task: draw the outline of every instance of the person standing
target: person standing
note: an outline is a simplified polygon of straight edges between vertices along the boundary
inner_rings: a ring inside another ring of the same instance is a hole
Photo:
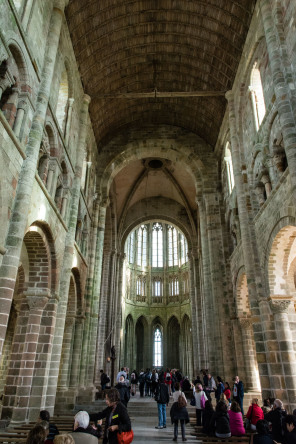
[[[118,384],[116,384],[115,388],[117,389],[120,395],[120,400],[126,408],[130,398],[130,392],[125,382],[124,376],[120,376],[120,378]]]
[[[170,412],[171,420],[172,424],[174,424],[174,436],[173,441],[177,441],[178,433],[178,422],[180,421],[181,426],[182,440],[183,441],[187,441],[186,437],[185,436],[185,426],[189,421],[189,417],[188,412],[186,406],[186,402],[185,398],[181,395],[179,395],[178,400],[177,402],[174,402],[171,408]]]
[[[107,383],[111,382],[110,381],[110,378],[108,376],[103,370],[102,368],[100,371],[101,375],[100,376],[101,382],[101,386],[102,390],[105,390],[106,388]]]
[[[208,399],[205,393],[202,388],[202,384],[197,384],[194,390],[195,403],[196,413],[196,426],[201,426],[202,424],[202,420],[203,410],[205,407],[205,403]]]
[[[120,401],[120,396],[118,391],[116,388],[112,388],[105,394],[105,400],[108,407],[102,411],[98,413],[90,414],[90,420],[100,424],[102,423],[101,419],[106,418],[105,423],[105,427],[103,440],[103,444],[118,444],[117,433],[126,432],[131,430],[131,424],[129,416],[126,408]]]
[[[166,406],[168,405],[169,401],[169,391],[168,387],[164,382],[163,376],[159,379],[159,383],[156,389],[155,396],[155,400],[157,401],[158,411],[158,426],[154,427],[157,429],[161,429],[166,428]]]
[[[169,395],[173,394],[172,393],[171,391],[172,381],[172,373],[171,373],[169,368],[167,368],[164,376],[164,381],[165,383],[168,387],[169,391]]]
[[[244,393],[244,388],[243,383],[244,382],[240,381],[239,376],[236,376],[234,380],[233,395],[234,400],[238,402],[239,406],[240,406],[242,415],[244,415],[243,405]]]

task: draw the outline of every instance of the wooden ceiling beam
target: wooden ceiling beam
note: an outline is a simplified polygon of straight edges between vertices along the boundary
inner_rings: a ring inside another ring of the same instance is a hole
[[[163,92],[155,90],[150,92],[143,92],[117,93],[99,94],[91,95],[93,99],[123,99],[156,98],[175,98],[198,97],[208,97],[221,96],[225,96],[226,91],[191,91]]]

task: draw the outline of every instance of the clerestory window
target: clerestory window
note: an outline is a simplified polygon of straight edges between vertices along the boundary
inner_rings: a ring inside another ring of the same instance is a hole
[[[163,228],[161,224],[159,223],[155,223],[153,224],[152,233],[152,267],[159,267],[157,268],[163,267]]]
[[[154,334],[154,361],[153,365],[157,367],[158,367],[162,366],[162,336],[161,331],[159,327],[156,327]]]
[[[227,177],[229,192],[231,194],[235,184],[234,179],[233,167],[232,162],[232,158],[231,153],[230,146],[229,142],[227,142],[225,148],[225,152],[224,161],[225,161]]]
[[[137,265],[141,267],[146,267],[147,265],[147,228],[145,225],[141,225],[137,233]]]
[[[253,110],[256,130],[258,130],[262,122],[266,112],[262,82],[259,68],[256,61],[252,69],[251,78],[251,83],[249,88],[250,90]]]

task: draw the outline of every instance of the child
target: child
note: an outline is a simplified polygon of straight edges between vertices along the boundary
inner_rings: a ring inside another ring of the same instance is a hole
[[[186,401],[182,395],[180,395],[177,402],[173,403],[173,404],[170,411],[171,421],[173,425],[174,423],[174,436],[173,441],[177,441],[178,433],[178,422],[180,419],[182,438],[183,441],[187,441],[186,437],[185,436],[185,423],[189,423],[189,417],[188,412],[186,406]]]

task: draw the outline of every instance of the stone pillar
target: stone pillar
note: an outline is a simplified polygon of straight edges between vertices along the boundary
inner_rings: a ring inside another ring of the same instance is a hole
[[[81,359],[82,343],[83,331],[83,327],[85,319],[85,316],[77,316],[76,318],[75,327],[74,340],[72,358],[72,364],[70,378],[70,387],[78,390],[77,384],[79,380],[80,369]]]
[[[220,202],[218,193],[208,193],[203,195],[205,204],[208,243],[209,251],[209,259],[212,288],[212,293],[213,303],[211,315],[215,324],[214,337],[215,363],[214,369],[209,369],[214,373],[218,375],[230,374],[231,366],[227,372],[227,369],[231,362],[230,360],[224,360],[224,350],[229,348],[227,342],[228,336],[222,333],[227,327],[227,317],[228,313],[225,309],[228,297],[227,293],[225,261],[222,236],[222,232],[220,210]]]
[[[205,367],[211,369],[215,369],[215,339],[214,341],[216,327],[215,318],[213,314],[214,306],[212,294],[211,275],[210,269],[209,250],[207,232],[205,206],[201,198],[197,202],[199,210],[200,237],[201,241],[202,270],[203,284],[203,288],[205,303],[205,322],[208,335],[204,338],[208,352],[208,354]]]
[[[248,197],[245,189],[244,178],[242,172],[239,141],[237,133],[236,112],[233,92],[230,91],[225,94],[228,101],[229,122],[231,141],[231,150],[235,183],[237,195],[238,212],[239,216],[242,247],[247,278],[250,308],[253,321],[254,340],[256,345],[256,354],[259,370],[261,385],[263,392],[263,396],[270,396],[270,377],[266,363],[268,359],[268,351],[267,346],[268,334],[265,329],[269,321],[268,316],[265,312],[264,307],[257,301],[262,301],[265,299],[262,293],[262,279],[260,273],[260,263],[257,249],[255,232],[251,216],[248,211]]]
[[[295,120],[291,98],[291,92],[289,84],[285,76],[286,69],[283,65],[282,53],[286,53],[281,46],[282,36],[278,35],[278,31],[274,21],[273,12],[273,8],[277,9],[277,3],[270,0],[260,0],[259,5],[265,34],[269,63],[272,76],[274,92],[275,92],[277,109],[281,125],[281,129],[283,136],[283,142],[288,163],[294,204],[296,203],[296,152],[295,148],[296,144],[296,127]]]
[[[279,348],[281,364],[278,363],[278,360],[270,364],[270,370],[273,375],[275,386],[273,387],[275,396],[280,398],[284,403],[289,402],[291,412],[296,408],[296,366],[295,351],[293,345],[293,338],[289,323],[288,310],[293,298],[285,297],[271,296],[269,301],[273,315]],[[284,395],[283,390],[286,390],[286,399]]]
[[[17,110],[16,118],[14,124],[13,131],[14,129],[15,136],[19,138],[22,125],[25,113],[25,111],[24,107],[19,107]]]
[[[192,329],[193,351],[194,349],[193,358],[193,369],[195,377],[200,372],[202,358],[201,357],[201,349],[203,338],[200,334],[201,321],[200,312],[200,307],[198,301],[198,299],[200,296],[198,289],[199,281],[198,271],[198,267],[196,263],[197,258],[197,254],[193,252],[189,255],[189,265],[190,287],[190,295],[192,315]]]
[[[262,183],[264,184],[266,194],[267,198],[270,194],[272,190],[270,179],[268,173],[264,172],[261,178]]]
[[[89,300],[89,308],[86,314],[82,348],[84,354],[82,355],[89,354],[88,368],[93,377],[98,374],[101,368],[106,368],[103,364],[103,358],[98,364],[98,354],[104,349],[101,342],[105,340],[101,338],[99,331],[99,325],[98,321],[99,313],[99,307],[101,303],[101,289],[102,267],[105,231],[106,211],[110,201],[106,199],[98,203],[96,209],[97,215],[96,226],[94,230],[94,234],[93,249],[90,255],[91,260],[90,267],[90,274],[88,281],[88,287],[87,291]],[[80,378],[80,385],[85,388],[87,379],[89,379],[86,373],[86,365],[82,361],[81,365]],[[104,356],[103,352],[100,356]],[[80,395],[84,395],[82,391]],[[90,280],[91,275],[92,275],[92,279]]]
[[[33,188],[39,153],[39,149],[42,139],[45,119],[51,87],[63,18],[63,11],[68,0],[55,0],[50,23],[43,69],[37,98],[36,107],[31,126],[28,143],[26,147],[26,157],[22,164],[15,196],[5,244],[7,252],[3,258],[0,270],[0,292],[2,300],[0,311],[1,318],[0,333],[0,353],[1,355],[6,332],[8,319],[15,285],[22,244],[25,233]]]
[[[74,316],[70,316],[66,318],[64,332],[63,342],[63,346],[61,360],[59,374],[59,378],[57,391],[64,390],[62,389],[68,388],[69,384],[70,372],[71,367],[72,351],[72,341],[74,334],[74,330],[75,318]]]
[[[47,395],[47,410],[53,413],[58,378],[63,339],[65,321],[67,309],[68,297],[73,257],[74,249],[76,226],[80,194],[80,186],[85,144],[86,140],[88,124],[88,108],[90,101],[90,97],[84,94],[80,117],[80,130],[77,150],[77,154],[74,179],[73,180],[70,210],[70,215],[69,219],[68,230],[65,241],[65,250],[62,264],[59,293],[60,297],[58,308],[53,348]]]
[[[256,360],[255,356],[253,335],[252,326],[252,318],[243,317],[238,319],[241,327],[242,337],[242,342],[244,358],[245,370],[246,377],[245,386],[245,390],[250,391],[254,391],[258,392],[260,389],[257,383],[259,377],[258,373]]]
[[[68,147],[70,131],[71,127],[72,114],[73,108],[74,98],[69,98],[68,103],[67,120],[65,132],[65,145]]]
[[[42,291],[40,292],[34,289],[31,289],[24,293],[29,310],[26,328],[26,333],[24,339],[22,356],[20,360],[20,368],[18,373],[18,377],[16,385],[15,400],[15,404],[13,408],[11,424],[15,424],[24,422],[29,419],[31,393],[35,367],[35,363],[39,339],[39,335],[42,315],[49,298],[49,293]],[[40,399],[36,398],[37,406],[36,406],[40,411]]]
[[[115,323],[116,321],[114,332],[113,338],[114,338],[113,342],[115,345],[116,350],[120,351],[120,337],[122,325],[122,304],[121,304],[123,293],[122,295],[123,275],[123,265],[125,258],[125,254],[120,252],[117,256],[117,275],[116,298],[116,318]],[[134,349],[133,363],[133,367],[136,368],[136,350]],[[135,345],[135,323],[134,326],[133,339]]]

